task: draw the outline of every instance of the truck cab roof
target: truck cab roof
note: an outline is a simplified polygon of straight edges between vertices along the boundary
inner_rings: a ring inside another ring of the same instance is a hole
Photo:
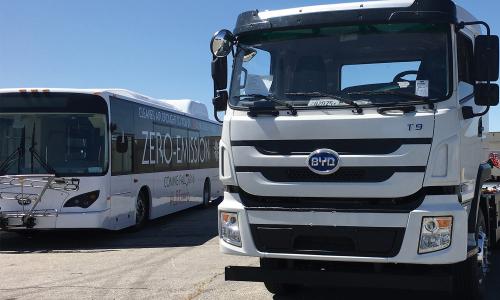
[[[385,1],[371,1],[311,6],[269,11],[248,11],[239,15],[234,32],[238,35],[254,31],[260,31],[285,29],[315,26],[360,24],[389,23],[407,22],[444,23],[456,24],[462,21],[476,21],[473,16],[450,0],[401,0]]]

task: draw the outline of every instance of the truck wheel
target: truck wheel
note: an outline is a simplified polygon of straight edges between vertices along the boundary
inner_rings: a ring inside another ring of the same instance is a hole
[[[478,216],[476,237],[479,249],[479,253],[469,258],[465,261],[457,264],[453,266],[454,294],[454,299],[473,300],[477,300],[482,299],[485,289],[485,281],[488,269],[488,238],[486,224],[482,211],[479,208]]]
[[[269,281],[265,281],[264,284],[267,290],[271,293],[277,295],[284,295],[289,294],[295,292],[300,289],[299,285],[281,283]],[[260,264],[261,268],[266,269],[278,269],[286,270],[286,261],[278,259],[260,258]]]

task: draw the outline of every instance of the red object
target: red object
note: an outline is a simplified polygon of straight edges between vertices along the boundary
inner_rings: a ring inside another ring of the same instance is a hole
[[[500,161],[498,153],[490,153],[489,158],[490,164],[495,167],[498,168],[500,168]]]

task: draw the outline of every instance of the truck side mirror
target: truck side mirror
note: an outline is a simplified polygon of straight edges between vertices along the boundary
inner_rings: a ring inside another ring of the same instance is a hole
[[[475,81],[485,81],[489,82],[493,81],[497,81],[499,77],[499,37],[492,35],[481,35],[476,37],[475,42],[474,56],[475,72]]]
[[[480,106],[494,106],[498,105],[499,101],[499,87],[497,84],[477,83],[474,89],[475,98],[475,103]]]
[[[227,57],[232,51],[235,39],[231,31],[224,29],[215,33],[211,41],[210,46],[211,51],[214,57]]]
[[[227,57],[214,57],[213,62],[212,60],[211,68],[212,78],[214,82],[214,87],[215,91],[218,91],[227,89],[227,78],[228,74],[227,67]]]
[[[227,107],[228,97],[227,87],[228,83],[227,79],[228,75],[227,56],[232,52],[235,41],[235,37],[231,31],[223,29],[215,33],[210,43],[210,49],[213,56],[211,67],[212,78],[214,82],[214,96],[213,100],[214,110],[214,116],[217,121],[222,122],[216,113],[220,111],[225,111]]]
[[[221,111],[225,111],[227,107],[228,97],[228,92],[224,90],[225,91],[218,91],[216,96],[212,100],[215,112]]]

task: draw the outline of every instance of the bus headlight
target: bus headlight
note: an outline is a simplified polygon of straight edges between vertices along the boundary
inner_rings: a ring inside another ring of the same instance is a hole
[[[450,247],[452,234],[453,217],[424,217],[422,221],[422,225],[420,235],[420,239],[418,253],[423,254],[443,250]]]
[[[88,193],[82,194],[74,197],[68,200],[64,205],[64,207],[74,207],[87,208],[91,206],[99,197],[100,191],[94,191]]]
[[[226,242],[235,246],[241,247],[241,241],[239,225],[238,218],[238,214],[236,213],[225,212],[221,212],[220,217],[220,223],[221,228],[220,230],[221,234],[221,238]]]

